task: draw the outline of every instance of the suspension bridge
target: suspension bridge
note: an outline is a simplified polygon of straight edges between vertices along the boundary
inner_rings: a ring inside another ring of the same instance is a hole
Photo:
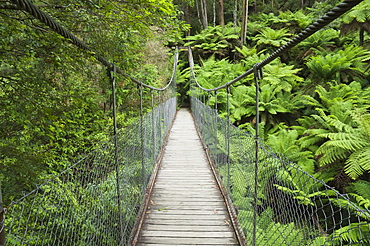
[[[130,77],[134,83],[139,83],[141,103],[144,89],[152,91],[152,112],[144,114],[142,110],[138,121],[124,129],[118,129],[114,121],[114,136],[107,142],[34,190],[4,208],[0,207],[0,245],[9,245],[370,245],[370,211],[360,209],[345,196],[273,152],[258,139],[258,112],[256,135],[252,135],[233,126],[227,118],[219,117],[217,108],[209,107],[206,94],[213,91],[225,90],[228,100],[230,87],[250,74],[254,74],[256,85],[256,106],[258,111],[258,82],[262,75],[261,69],[284,52],[314,33],[360,2],[348,0],[340,4],[268,57],[240,76],[220,87],[211,89],[201,88],[192,72],[191,108],[177,110],[175,74],[165,88],[154,88]],[[20,0],[14,2],[35,17],[39,19],[82,49],[91,50],[88,47],[29,2]],[[112,92],[115,99],[115,73],[124,73],[99,55],[97,59],[111,70]],[[155,104],[155,93],[162,93],[160,102]],[[191,70],[194,63],[189,49],[189,62]],[[176,52],[174,64],[175,72],[178,57]]]

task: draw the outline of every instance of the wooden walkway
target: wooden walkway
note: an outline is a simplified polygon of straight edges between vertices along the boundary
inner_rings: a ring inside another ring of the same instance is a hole
[[[149,204],[138,240],[137,245],[238,245],[225,204],[208,163],[204,150],[196,131],[193,119],[188,109],[181,109],[177,114],[164,154],[161,167],[158,172],[158,175],[151,195]]]

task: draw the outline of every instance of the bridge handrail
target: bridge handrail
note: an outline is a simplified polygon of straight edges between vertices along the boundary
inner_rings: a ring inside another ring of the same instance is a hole
[[[285,52],[289,50],[324,27],[349,10],[363,1],[364,0],[345,0],[339,4],[327,13],[322,17],[302,31],[296,36],[287,43],[276,50],[269,56],[262,61],[258,63],[254,64],[253,68],[248,70],[239,76],[228,82],[218,87],[208,89],[201,86],[195,78],[195,74],[193,70],[194,63],[191,48],[188,48],[189,52],[189,62],[192,75],[198,87],[203,90],[208,92],[215,91],[226,88],[258,70],[262,68],[278,57]]]

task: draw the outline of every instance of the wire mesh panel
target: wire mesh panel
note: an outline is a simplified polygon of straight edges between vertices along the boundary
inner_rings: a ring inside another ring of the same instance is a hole
[[[286,160],[274,153],[260,142],[257,155],[255,137],[229,124],[228,121],[218,116],[216,111],[192,96],[191,100],[192,111],[205,142],[210,151],[212,158],[224,184],[238,213],[238,218],[244,233],[247,245],[366,245],[370,245],[370,210],[360,208],[353,204],[347,196],[339,193],[335,190],[302,170],[296,165]]]
[[[128,245],[131,232],[135,223],[142,201],[144,188],[146,187],[156,159],[159,154],[166,135],[174,118],[176,110],[176,98],[171,98],[165,102],[161,104],[150,113],[142,117],[142,121],[138,121],[123,130],[114,138],[58,175],[51,177],[50,180],[12,204],[6,209],[4,227],[0,227],[0,234],[5,231],[5,245],[12,245]],[[117,151],[115,147],[115,139],[118,147]]]

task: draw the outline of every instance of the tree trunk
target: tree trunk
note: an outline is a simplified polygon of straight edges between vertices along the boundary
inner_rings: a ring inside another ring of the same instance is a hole
[[[196,5],[197,13],[197,17],[201,27],[202,29],[206,28],[203,26],[203,23],[200,16],[200,13],[198,1],[195,1]]]
[[[363,27],[361,27],[359,33],[359,45],[362,46],[363,46],[364,42],[364,31],[365,31]]]
[[[189,6],[188,4],[186,7],[185,17],[186,23],[190,24],[191,8],[190,4]],[[189,28],[186,33],[186,36],[189,36],[190,34],[190,28]]]
[[[234,21],[234,27],[237,27],[237,16],[238,4],[238,0],[234,0],[234,9],[233,13]]]
[[[225,26],[224,13],[224,5],[223,0],[219,0],[219,16],[220,24],[223,28]]]
[[[247,0],[243,0],[243,6],[242,13],[243,11],[242,19],[241,36],[241,45],[243,46],[245,43],[246,39],[247,27],[248,13],[248,9],[249,1]]]
[[[205,0],[201,0],[202,16],[202,20],[204,28],[205,30],[208,26],[208,22],[207,9],[207,1]]]
[[[216,9],[216,0],[213,0],[213,27],[217,26],[216,25],[216,14],[217,16]]]

